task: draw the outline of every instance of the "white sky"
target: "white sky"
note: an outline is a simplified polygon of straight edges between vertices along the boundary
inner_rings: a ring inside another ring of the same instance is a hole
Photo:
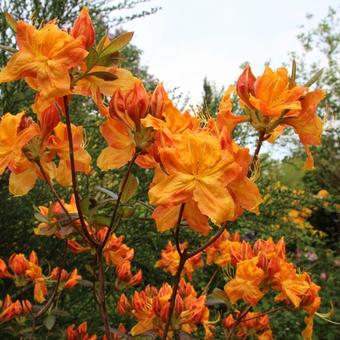
[[[133,43],[143,50],[142,62],[149,67],[150,73],[163,82],[166,88],[170,89],[178,86],[185,95],[189,94],[191,98],[191,104],[197,104],[201,100],[203,79],[206,76],[218,86],[226,86],[235,82],[240,73],[239,65],[247,60],[251,64],[255,75],[262,74],[264,62],[270,61],[272,67],[279,67],[282,62],[288,62],[288,51],[299,50],[299,44],[296,38],[300,24],[310,24],[305,17],[307,13],[314,14],[311,24],[316,23],[326,16],[329,6],[338,7],[340,2],[335,0],[287,0],[281,1],[273,0],[154,0],[148,3],[144,7],[161,6],[161,10],[156,14],[124,24],[124,29],[134,31]]]

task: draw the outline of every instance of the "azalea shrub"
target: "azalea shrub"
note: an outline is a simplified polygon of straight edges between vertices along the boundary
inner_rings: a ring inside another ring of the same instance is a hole
[[[11,254],[0,260],[0,277],[6,290],[16,292],[11,296],[2,291],[0,307],[0,329],[2,333],[30,339],[46,334],[75,339],[185,338],[226,339],[272,339],[276,336],[271,323],[272,316],[285,312],[296,315],[305,323],[300,335],[305,339],[312,339],[314,318],[328,318],[320,312],[320,287],[306,270],[294,263],[294,254],[306,251],[303,246],[293,248],[287,223],[301,229],[301,235],[323,239],[325,233],[307,221],[313,212],[301,191],[289,192],[297,198],[288,197],[279,212],[274,210],[272,192],[284,190],[280,183],[275,187],[258,185],[267,178],[259,157],[263,143],[274,143],[286,129],[293,129],[306,152],[305,170],[311,170],[314,164],[310,146],[320,145],[323,123],[316,111],[325,94],[324,90],[311,88],[317,76],[305,84],[296,84],[296,66],[294,61],[291,72],[282,67],[274,70],[267,65],[262,75],[256,77],[247,65],[234,86],[229,87],[220,102],[217,112],[212,115],[200,108],[183,112],[176,107],[160,82],[152,92],[128,70],[121,67],[121,50],[131,41],[132,33],[127,32],[114,37],[107,35],[97,37],[87,8],[83,8],[71,28],[58,26],[57,20],[35,25],[5,14],[9,26],[16,32],[17,48],[6,48],[11,53],[7,64],[0,72],[0,83],[22,80],[37,94],[29,112],[6,112],[0,118],[0,174],[8,177],[8,191],[15,196],[25,196],[37,185],[44,185],[50,190],[51,200],[35,207],[35,236],[52,240],[57,245],[58,265],[51,269],[45,255],[33,250]],[[80,96],[91,97],[98,111],[89,113],[103,138],[95,159],[88,150],[92,147],[86,140],[86,128],[77,116],[77,107],[71,105]],[[254,153],[234,141],[234,129],[241,124],[247,124],[258,134]],[[78,290],[100,318],[100,324],[93,322],[98,317],[73,309]],[[232,95],[237,95],[243,114],[237,115],[232,112]],[[315,199],[326,204],[328,193],[320,192]],[[62,318],[76,321],[60,328]],[[72,268],[74,258],[79,259],[80,268]],[[268,237],[258,239],[259,230]],[[39,265],[39,257],[45,265]]]

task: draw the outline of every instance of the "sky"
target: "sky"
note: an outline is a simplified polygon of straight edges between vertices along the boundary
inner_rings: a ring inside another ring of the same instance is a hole
[[[151,73],[162,82],[167,90],[178,86],[184,95],[189,95],[191,99],[190,103],[194,105],[198,104],[202,97],[202,84],[205,76],[219,87],[226,87],[237,80],[240,73],[240,65],[245,62],[249,62],[255,75],[260,75],[263,71],[264,63],[269,62],[273,68],[281,66],[283,62],[289,62],[288,51],[299,51],[300,47],[296,35],[302,30],[298,27],[304,24],[308,27],[317,23],[326,16],[329,6],[338,7],[340,1],[330,0],[317,1],[313,0],[288,0],[282,1],[270,0],[153,0],[137,8],[141,9],[156,6],[163,7],[160,11],[153,15],[124,24],[123,28],[135,32],[132,43],[136,45],[143,50],[142,63],[148,66]],[[313,14],[313,18],[310,22],[306,18],[307,13]]]

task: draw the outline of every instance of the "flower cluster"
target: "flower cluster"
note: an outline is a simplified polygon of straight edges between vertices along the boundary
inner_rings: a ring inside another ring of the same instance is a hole
[[[231,330],[235,328],[234,333],[236,339],[245,339],[249,336],[256,336],[258,340],[273,340],[272,332],[270,328],[269,320],[269,316],[266,314],[262,314],[258,312],[248,312],[244,317],[241,322],[237,323],[237,320],[241,320],[242,313],[237,310],[234,315],[230,314],[223,319],[223,327],[228,330]]]
[[[172,245],[171,241],[168,241],[166,248],[161,252],[161,259],[156,262],[155,267],[161,268],[165,271],[170,273],[174,277],[179,265],[180,260],[180,256],[177,250],[175,245]],[[201,257],[201,253],[199,253],[192,257],[185,263],[182,274],[183,276],[185,275],[191,282],[193,272],[197,269],[202,268],[204,265],[203,261]],[[182,253],[187,247],[187,242],[178,245]]]
[[[319,145],[321,142],[321,136],[323,125],[321,120],[316,114],[317,107],[325,96],[325,92],[321,90],[317,90],[308,92],[308,86],[297,86],[295,82],[295,74],[289,76],[286,68],[279,68],[274,72],[268,65],[261,77],[256,78],[248,65],[245,69],[237,82],[237,92],[243,105],[244,105],[247,118],[254,128],[262,132],[264,140],[268,140],[272,142],[281,135],[285,128],[292,127],[298,135],[301,142],[305,147],[308,158],[304,166],[308,169],[313,168],[314,164],[312,156],[309,150],[309,145]]]
[[[313,283],[308,273],[299,273],[294,265],[287,260],[284,241],[281,239],[275,244],[271,237],[267,240],[257,240],[253,246],[247,242],[232,241],[228,241],[226,233],[223,242],[219,241],[212,245],[211,249],[206,249],[211,261],[223,267],[229,264],[235,268],[235,275],[224,285],[224,290],[231,303],[235,304],[238,300],[242,300],[250,306],[255,306],[271,289],[279,293],[274,300],[277,302],[282,302],[291,308],[296,309],[300,308],[308,312],[307,327],[304,333],[312,331],[313,318],[320,305],[320,298],[318,294],[320,287]],[[225,253],[229,254],[227,262]]]
[[[131,311],[134,316],[138,321],[136,325],[130,330],[133,336],[141,334],[152,330],[161,337],[168,317],[170,304],[169,299],[172,293],[172,287],[165,282],[159,290],[156,287],[148,286],[141,292],[134,292],[130,302],[128,300],[125,295],[122,295],[118,303],[118,311],[122,314]],[[202,325],[206,333],[205,339],[212,339],[212,326],[209,322],[209,310],[205,305],[206,298],[204,295],[198,296],[191,283],[186,283],[184,279],[180,280],[175,302],[174,314],[171,320],[171,333],[180,330],[190,334],[196,330],[198,325]]]
[[[56,281],[59,276],[59,272],[61,269],[61,274],[60,278],[61,284],[59,287],[61,290],[65,288],[72,288],[77,285],[81,277],[75,268],[72,273],[68,274],[66,270],[57,267],[53,269],[48,276],[44,276],[42,269],[39,265],[36,253],[33,250],[27,260],[24,254],[12,254],[8,261],[8,265],[0,258],[0,278],[12,279],[17,287],[24,287],[30,283],[34,283],[34,300],[39,303],[43,303],[48,295],[47,282],[51,282]]]

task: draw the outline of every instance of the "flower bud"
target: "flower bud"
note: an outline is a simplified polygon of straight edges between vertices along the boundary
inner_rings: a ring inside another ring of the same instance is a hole
[[[223,321],[223,327],[229,329],[233,327],[235,323],[235,319],[233,318],[232,314],[229,314],[228,317],[224,318]]]
[[[8,264],[9,262],[9,266],[16,275],[24,275],[26,271],[28,268],[27,260],[23,254],[13,254],[9,259]]]
[[[145,89],[141,81],[136,81],[133,89],[127,94],[126,101],[126,109],[129,116],[134,122],[137,130],[140,130],[140,126],[141,124],[140,120],[146,116],[149,106],[149,96]]]
[[[94,29],[87,7],[83,7],[70,32],[70,35],[75,38],[81,37],[85,49],[89,49],[89,48],[94,46],[95,40],[95,33]]]
[[[122,315],[128,312],[131,308],[131,306],[125,294],[122,294],[119,299],[117,305],[117,310],[119,315]]]
[[[162,83],[159,83],[156,87],[152,95],[150,105],[150,110],[152,115],[159,119],[163,119],[163,112],[165,109],[166,105],[169,101],[168,95],[167,94],[164,88]]]
[[[250,108],[254,107],[250,104],[249,99],[250,95],[254,95],[254,87],[256,79],[254,75],[253,75],[249,66],[246,66],[246,67],[239,78],[236,85],[236,89],[237,93],[240,98],[249,108]]]

